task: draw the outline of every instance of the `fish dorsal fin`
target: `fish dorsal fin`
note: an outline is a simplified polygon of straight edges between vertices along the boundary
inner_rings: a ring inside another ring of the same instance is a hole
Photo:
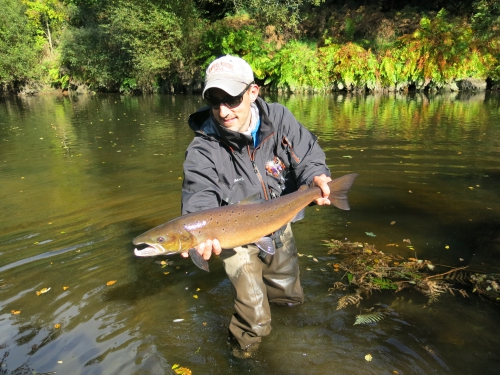
[[[209,266],[207,260],[204,259],[203,256],[198,253],[195,248],[191,248],[188,252],[194,264],[203,270],[209,272]]]
[[[254,204],[258,203],[262,203],[263,201],[260,197],[260,193],[256,193],[252,195],[251,195],[240,201],[236,204],[243,205]]]
[[[255,242],[255,245],[261,250],[268,254],[273,255],[275,254],[275,247],[273,241],[270,237],[264,237]]]

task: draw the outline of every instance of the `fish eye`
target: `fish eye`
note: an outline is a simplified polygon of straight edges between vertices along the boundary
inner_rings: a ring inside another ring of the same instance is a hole
[[[157,240],[157,242],[162,243],[165,241],[164,237],[158,237]]]

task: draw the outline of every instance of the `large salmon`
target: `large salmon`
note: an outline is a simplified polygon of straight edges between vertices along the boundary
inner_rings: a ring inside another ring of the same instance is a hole
[[[199,244],[209,239],[218,239],[223,249],[228,249],[252,243],[256,244],[260,249],[274,255],[274,248],[273,241],[268,235],[276,231],[289,222],[303,218],[303,209],[316,199],[322,196],[320,188],[315,186],[311,187],[302,186],[298,191],[267,201],[255,200],[253,196],[236,204],[209,209],[184,215],[156,227],[136,237],[133,241],[134,245],[148,244],[147,248],[140,250],[136,248],[134,252],[136,256],[145,256],[168,255],[188,251],[194,263],[202,269],[208,271],[208,262],[202,258],[194,248]],[[358,174],[348,174],[329,182],[330,194],[329,199],[334,206],[344,210],[349,210],[347,194]]]

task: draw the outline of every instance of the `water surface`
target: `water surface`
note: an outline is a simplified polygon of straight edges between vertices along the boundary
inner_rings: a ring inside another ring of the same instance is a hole
[[[328,207],[308,207],[305,220],[293,225],[300,252],[314,257],[299,258],[306,303],[295,308],[273,307],[273,332],[264,339],[258,358],[247,361],[232,359],[225,343],[227,326],[233,310],[229,283],[218,259],[212,259],[210,275],[180,257],[138,259],[133,256],[132,237],[179,215],[183,154],[193,135],[186,123],[187,116],[202,104],[198,96],[98,96],[5,98],[0,103],[0,361],[6,374],[19,370],[67,374],[169,374],[171,365],[179,364],[197,374],[273,373],[278,374],[495,374],[500,362],[498,351],[498,308],[471,293],[470,298],[445,295],[429,307],[427,299],[413,291],[376,293],[357,306],[336,311],[336,303],[346,292],[327,292],[342,277],[329,265],[337,259],[328,254],[322,240],[333,239],[367,242],[384,251],[455,267],[465,265],[486,272],[499,272],[500,204],[500,100],[496,94],[479,94],[363,96],[342,95],[274,97],[268,99],[286,104],[302,123],[318,135],[334,177],[355,171],[360,174],[350,194],[351,211],[345,212]],[[385,320],[374,324],[353,326],[355,314],[378,303],[391,309]],[[365,354],[372,354],[372,362],[365,361]],[[36,295],[43,288],[51,288],[47,293]],[[174,261],[165,267],[160,260]],[[411,239],[412,249],[403,239]]]

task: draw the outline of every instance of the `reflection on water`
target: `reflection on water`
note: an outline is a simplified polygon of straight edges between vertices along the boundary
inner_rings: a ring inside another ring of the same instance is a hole
[[[404,96],[299,96],[267,98],[285,103],[307,127],[318,135],[334,177],[351,172],[361,173],[349,196],[352,211],[344,212],[327,207],[309,207],[306,219],[293,225],[300,252],[316,257],[300,257],[306,304],[293,308],[273,307],[273,332],[264,340],[257,360],[242,361],[231,358],[225,343],[228,322],[232,312],[231,288],[218,259],[211,260],[211,274],[199,270],[188,260],[170,256],[173,265],[163,266],[158,259],[135,259],[131,239],[148,229],[179,215],[183,154],[193,135],[186,125],[187,116],[201,104],[198,96],[149,96],[139,97],[101,96],[10,98],[0,101],[0,179],[2,183],[0,207],[0,373],[49,372],[80,374],[170,374],[173,363],[189,368],[196,374],[242,373],[313,374],[347,373],[358,374],[493,374],[498,365],[498,309],[473,295],[468,299],[446,295],[430,307],[423,296],[410,292],[376,293],[356,307],[335,311],[337,300],[346,292],[327,292],[340,277],[329,264],[335,260],[321,243],[332,238],[373,243],[380,250],[452,266],[470,265],[472,269],[499,272],[500,205],[499,194],[500,128],[499,97],[489,93],[466,95],[460,93],[436,96],[416,95]],[[377,323],[353,326],[355,315],[377,303],[389,310],[386,319]],[[49,292],[36,296],[41,288],[50,288]],[[372,362],[365,361],[365,354],[372,354]],[[402,240],[411,239],[412,249]]]

